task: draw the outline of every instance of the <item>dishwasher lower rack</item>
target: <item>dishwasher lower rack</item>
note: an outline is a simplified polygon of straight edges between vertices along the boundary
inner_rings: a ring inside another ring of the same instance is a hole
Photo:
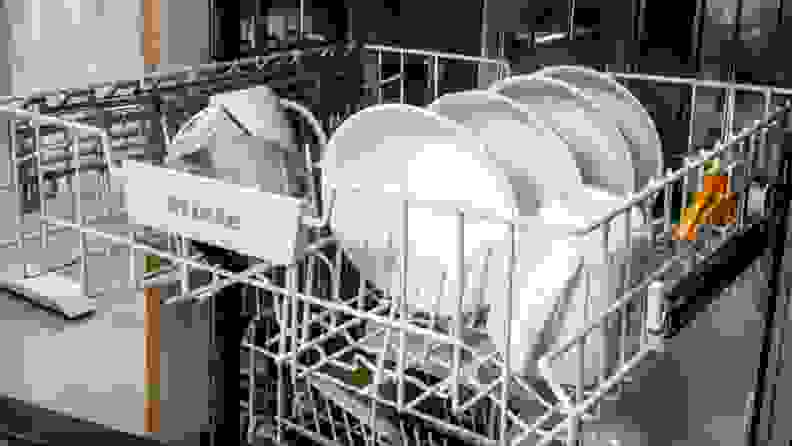
[[[530,378],[512,372],[509,355],[498,352],[482,324],[488,314],[427,315],[409,310],[399,297],[405,290],[375,290],[356,273],[343,254],[343,246],[332,255],[316,254],[305,259],[305,267],[271,289],[274,297],[269,306],[272,332],[246,344],[253,359],[263,355],[271,365],[275,399],[269,435],[282,440],[295,433],[324,444],[343,445],[370,444],[395,445],[465,443],[502,446],[608,444],[614,428],[607,416],[609,406],[616,405],[637,368],[662,348],[672,311],[662,292],[677,277],[685,277],[699,263],[764,218],[768,211],[759,186],[753,185],[759,153],[772,160],[785,139],[788,105],[705,153],[697,160],[657,182],[575,235],[585,237],[602,233],[602,259],[610,266],[614,259],[606,235],[617,218],[629,219],[632,210],[653,201],[661,208],[641,226],[653,242],[647,256],[626,261],[617,280],[608,287],[608,305],[593,312],[570,337],[553,345],[536,358],[536,374]],[[746,168],[731,184],[740,185],[736,219],[725,226],[699,225],[697,240],[675,240],[673,202],[689,175],[703,175],[708,161],[718,158],[725,164],[738,158]],[[579,374],[573,383],[556,375],[553,365],[573,360],[590,341],[599,337],[606,344],[593,386]],[[250,438],[263,431],[257,412],[251,410],[248,417]],[[506,222],[512,235],[519,220]],[[585,264],[587,275],[598,271]],[[247,408],[255,407],[255,391]],[[636,261],[648,267],[634,269]]]
[[[243,343],[247,365],[244,385],[249,389],[249,400],[243,404],[251,443],[257,435],[285,441],[295,435],[309,438],[322,444],[352,445],[365,444],[391,445],[456,444],[461,440],[471,444],[516,444],[536,444],[547,433],[564,420],[563,405],[545,380],[511,377],[507,401],[502,392],[501,380],[503,361],[480,322],[486,319],[486,314],[467,314],[457,364],[453,344],[429,339],[432,333],[449,338],[450,320],[419,313],[407,315],[404,340],[400,330],[387,327],[402,321],[386,317],[399,303],[377,290],[371,290],[346,260],[339,249],[333,262],[308,258],[302,270],[291,277],[294,283],[283,287],[305,296],[311,303],[275,293],[258,302],[266,315],[252,323],[265,327]],[[636,355],[641,348],[641,308],[631,305],[627,314],[630,319],[621,338],[625,356]],[[459,381],[457,407],[453,403],[453,379]],[[500,425],[505,400],[507,409],[505,426]],[[591,410],[587,420],[594,420],[596,414]]]
[[[484,399],[462,413],[455,413],[450,406],[446,388],[437,387],[434,394],[426,394],[428,387],[441,385],[442,365],[429,370],[422,363],[406,367],[404,390],[406,399],[416,403],[409,411],[400,411],[394,405],[400,390],[393,376],[382,379],[375,394],[372,388],[378,370],[391,375],[398,369],[393,352],[377,367],[376,343],[369,330],[350,331],[329,339],[322,346],[324,353],[308,352],[297,361],[279,363],[268,355],[261,355],[262,347],[245,343],[249,354],[248,364],[255,364],[247,370],[250,381],[243,383],[250,391],[250,400],[243,404],[251,442],[257,435],[284,440],[301,436],[321,444],[364,445],[445,445],[458,443],[461,438],[476,443],[485,438],[496,438],[499,413],[495,399]],[[475,390],[462,388],[468,398],[474,396]],[[254,369],[258,372],[252,379],[249,375]],[[533,409],[539,414],[543,407],[538,406]],[[315,327],[316,333],[321,336],[321,327]],[[277,334],[271,340],[280,339]],[[268,401],[255,401],[262,398]]]
[[[495,444],[503,435],[500,419],[503,397],[499,383],[503,361],[480,323],[487,314],[466,315],[459,365],[454,365],[455,350],[451,344],[428,340],[427,332],[449,337],[450,320],[423,314],[409,314],[402,348],[400,330],[388,330],[388,314],[398,303],[380,291],[369,289],[339,250],[332,262],[323,257],[309,257],[301,268],[279,285],[312,301],[293,299],[287,294],[269,293],[259,299],[260,317],[252,324],[265,327],[244,343],[248,365],[246,388],[253,389],[244,405],[251,439],[259,434],[284,439],[297,434],[325,443],[320,438],[341,445],[369,444],[373,440],[382,445],[455,444],[461,439],[474,444]],[[506,438],[510,441],[529,433],[519,444],[531,444],[563,420],[562,406],[547,383],[540,379],[526,380],[512,376],[506,415]],[[629,333],[623,333],[630,355],[639,347],[640,310],[633,306],[630,310]],[[453,408],[451,393],[455,369],[460,383],[458,406]]]

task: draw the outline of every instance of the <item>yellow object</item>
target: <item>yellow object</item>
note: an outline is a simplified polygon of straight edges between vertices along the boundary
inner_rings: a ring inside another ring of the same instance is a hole
[[[369,375],[369,370],[363,366],[358,366],[352,373],[352,384],[358,386],[363,387],[367,386],[370,382]]]
[[[681,222],[676,228],[675,239],[695,240],[696,236],[696,227],[700,222],[705,211],[713,202],[716,198],[716,194],[704,192],[700,192],[696,194],[696,202],[692,208],[688,208],[683,211],[683,217]]]
[[[720,176],[721,174],[720,163],[720,159],[716,158],[708,162],[705,162],[705,176]]]
[[[694,206],[682,209],[681,223],[674,228],[674,239],[696,240],[696,225],[701,224],[709,224],[722,225],[731,224],[736,221],[736,193],[700,192],[696,192]]]

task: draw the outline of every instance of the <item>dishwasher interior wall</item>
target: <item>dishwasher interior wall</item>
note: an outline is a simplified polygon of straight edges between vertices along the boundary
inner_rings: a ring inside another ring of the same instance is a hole
[[[36,405],[134,434],[144,434],[144,292],[133,293],[125,285],[129,262],[124,250],[118,249],[114,255],[105,257],[89,257],[89,287],[94,288],[108,288],[107,292],[98,296],[96,315],[86,320],[68,321],[33,307],[25,301],[10,297],[6,292],[0,293],[0,354],[3,358],[3,370],[0,382],[0,393]],[[207,305],[186,303],[161,306],[161,431],[153,437],[174,444],[197,445],[200,432],[208,430],[209,398],[208,363],[209,359],[209,322]],[[57,235],[50,243],[51,252],[70,249],[76,238],[73,234],[66,233]],[[12,228],[3,228],[0,233],[8,239]],[[140,254],[138,271],[142,271],[143,258]],[[11,261],[5,256],[1,258],[4,266]],[[4,200],[0,205],[6,209],[9,204]]]

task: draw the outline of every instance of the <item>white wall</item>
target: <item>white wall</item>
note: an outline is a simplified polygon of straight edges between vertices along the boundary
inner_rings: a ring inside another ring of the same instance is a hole
[[[10,30],[8,51],[11,68],[11,91],[16,95],[27,95],[38,89],[80,87],[89,83],[121,79],[141,78],[145,69],[142,54],[142,0],[33,0],[15,1],[4,2]],[[178,66],[205,63],[210,57],[208,0],[161,0],[161,68],[166,69]]]
[[[12,90],[11,81],[11,70],[10,45],[0,45],[0,96],[5,96],[10,95]],[[7,153],[8,136],[7,129],[8,121],[0,118],[0,184],[5,184],[8,180],[8,171],[9,163]],[[5,42],[10,42],[11,38],[11,29],[4,5],[9,0],[2,0],[3,7],[0,7],[0,41]],[[7,219],[0,218],[0,229],[5,224]]]
[[[78,87],[88,83],[115,79],[140,77],[144,70],[141,47],[141,5],[139,1],[84,0],[27,0],[23,1],[5,1],[5,7],[10,25],[9,56],[12,72],[12,92],[16,95],[27,95],[38,89]]]
[[[8,44],[0,47],[0,96],[15,95],[27,96],[34,91],[85,86],[90,83],[142,77],[145,69],[142,53],[142,0],[0,0],[0,39]],[[206,321],[201,318],[198,307],[177,309],[165,306],[162,311],[163,334],[162,351],[162,430],[156,437],[165,440],[197,445],[196,435],[207,418],[207,344]],[[209,61],[209,0],[161,0],[161,69]],[[78,415],[131,432],[140,433],[143,429],[142,393],[135,391],[107,399],[106,407],[94,406],[84,389],[73,396],[87,404]],[[128,353],[130,364],[116,358],[115,365],[132,369],[128,375],[114,374],[107,375],[114,385],[141,390],[143,375],[142,356]],[[7,121],[0,119],[0,184],[8,181]],[[7,239],[13,236],[14,217],[12,212],[0,212],[0,231]],[[131,345],[142,345],[142,325],[138,324]],[[13,208],[13,200],[7,192],[0,192],[6,210]],[[32,401],[46,407],[53,406],[43,401]],[[22,395],[30,401],[35,395]],[[124,410],[130,410],[133,416],[126,416]],[[8,297],[0,294],[3,304]],[[143,309],[140,302],[133,308]],[[33,386],[18,386],[24,390]],[[75,409],[80,405],[68,403]]]
[[[0,96],[15,95],[26,96],[37,90],[79,87],[96,82],[142,78],[145,69],[142,53],[143,35],[142,0],[0,0],[0,39],[8,44],[0,47]],[[210,58],[209,0],[161,0],[161,69],[166,70],[208,62]],[[7,155],[0,157],[0,184],[7,181]],[[0,120],[0,148],[4,155],[7,138],[5,130],[6,121]]]

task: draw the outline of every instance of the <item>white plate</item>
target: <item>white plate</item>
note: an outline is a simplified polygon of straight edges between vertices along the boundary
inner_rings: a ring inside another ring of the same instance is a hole
[[[583,187],[580,171],[566,143],[531,108],[519,104],[504,96],[490,92],[476,90],[443,95],[427,107],[431,110],[450,118],[468,127],[478,135],[488,151],[509,176],[518,198],[520,215],[524,216],[535,215],[538,208],[556,200],[566,201],[570,197],[579,195]]]
[[[631,249],[626,251],[623,216],[613,221],[609,239],[611,263],[606,266],[602,253],[603,237],[600,229],[587,236],[579,237],[570,236],[573,230],[583,227],[601,214],[601,210],[616,207],[622,200],[597,190],[589,190],[590,200],[578,203],[557,203],[539,210],[539,215],[527,218],[534,221],[518,234],[517,259],[511,320],[507,319],[508,300],[506,270],[497,268],[505,262],[498,262],[490,271],[486,293],[490,308],[487,329],[498,351],[504,353],[506,344],[506,326],[511,328],[511,368],[514,373],[523,376],[537,376],[537,361],[544,354],[560,346],[574,336],[596,317],[604,312],[616,299],[622,264],[632,261],[631,276],[635,279],[652,267],[647,261],[648,236],[640,233],[633,234]],[[612,343],[613,339],[605,339],[596,332],[588,337],[584,362],[585,380],[587,385],[594,384],[600,370],[600,356],[605,342]],[[552,363],[553,376],[559,383],[575,385],[580,363],[575,350]],[[508,246],[504,244],[495,249],[494,255],[504,258],[508,255]],[[633,228],[639,225],[640,219],[633,213],[631,223]],[[587,291],[584,267],[590,273]]]
[[[539,134],[536,129],[544,129],[542,122],[531,109],[491,92],[471,91],[446,95],[438,99],[429,108],[463,123],[478,133],[489,152],[497,158],[512,180],[528,177],[536,185],[549,184],[545,196],[539,197],[540,206],[530,213],[520,210],[532,222],[518,234],[518,253],[512,321],[507,320],[506,272],[503,261],[496,262],[489,268],[488,285],[484,292],[490,305],[488,331],[501,354],[505,351],[505,327],[512,327],[511,355],[513,372],[523,376],[537,374],[536,362],[540,356],[576,334],[596,314],[605,310],[616,296],[612,287],[618,277],[620,262],[631,261],[632,253],[625,250],[624,219],[620,218],[613,222],[609,240],[610,253],[617,256],[613,266],[602,267],[602,232],[598,230],[586,237],[570,237],[572,231],[586,226],[623,202],[623,198],[590,186],[583,186],[578,169],[565,143],[555,133]],[[603,339],[594,335],[587,344],[585,366],[587,383],[592,385],[597,376]],[[579,365],[573,353],[557,362],[553,368],[555,377],[563,383],[574,384]],[[592,267],[595,278],[590,299],[586,302],[586,292],[579,266],[584,257]],[[508,258],[507,247],[500,245],[493,255],[500,260]],[[636,210],[632,215],[632,228],[639,226],[641,221]],[[534,191],[527,184],[517,192]],[[517,193],[521,201],[526,199],[524,194]],[[542,151],[530,150],[536,146]]]
[[[506,328],[512,329],[510,351],[513,371],[520,376],[537,376],[536,364],[539,357],[584,326],[586,315],[585,290],[579,283],[585,240],[567,236],[574,228],[569,213],[545,213],[543,207],[565,203],[581,203],[585,194],[579,170],[565,142],[526,106],[520,106],[504,96],[489,92],[470,91],[445,95],[434,102],[428,108],[464,124],[478,134],[488,150],[508,174],[517,192],[521,215],[528,217],[529,224],[517,233],[517,258],[511,319],[507,315],[508,303],[507,274],[508,244],[498,244],[492,255],[498,260],[489,265],[485,297],[490,306],[487,327],[496,349],[503,354],[506,350]],[[587,346],[585,365],[587,379],[593,383],[601,350],[601,339],[593,339]],[[554,368],[555,377],[564,382],[574,383],[574,375],[579,369],[575,356],[572,361],[559,361]],[[585,219],[577,218],[574,223],[581,223]]]
[[[512,317],[508,318],[508,305],[507,272],[504,262],[496,262],[496,268],[490,269],[489,285],[486,292],[490,305],[487,324],[487,330],[497,350],[502,354],[507,350],[506,330],[511,328],[511,370],[519,376],[537,376],[536,364],[539,357],[558,342],[560,338],[573,334],[567,321],[583,314],[580,299],[574,292],[579,288],[572,280],[579,274],[582,259],[580,242],[566,236],[567,228],[550,224],[543,216],[528,217],[535,221],[529,230],[521,230],[517,235],[517,259],[513,276]],[[494,253],[498,257],[508,259],[508,243],[499,244]],[[588,351],[588,357],[595,357],[600,349],[593,345]],[[568,364],[561,364],[561,369],[578,370]]]
[[[399,294],[399,255],[402,244],[402,202],[404,198],[444,202],[448,205],[484,210],[504,218],[516,216],[516,201],[505,173],[489,158],[476,137],[465,127],[427,110],[407,105],[387,104],[367,108],[348,118],[336,131],[330,140],[322,167],[326,185],[336,193],[330,224],[350,258],[366,279],[371,280],[380,288]],[[446,213],[416,205],[409,208],[408,304],[414,309],[437,312],[449,316],[456,313],[457,270],[457,219],[453,211]],[[504,240],[507,225],[472,222],[467,224],[464,251],[466,261],[475,271],[491,242]],[[477,305],[479,296],[471,291],[476,285],[473,279],[465,295],[465,309]],[[445,293],[441,286],[443,273],[448,274]],[[420,289],[423,294],[415,295],[415,289]],[[351,191],[357,185],[362,192]]]
[[[581,171],[584,183],[602,188],[612,193],[625,196],[635,191],[635,175],[629,149],[625,140],[615,123],[606,116],[592,99],[573,86],[561,80],[529,75],[509,77],[493,84],[490,90],[502,94],[536,110],[562,136],[569,146]],[[541,163],[541,156],[537,156],[537,162]]]
[[[641,189],[646,186],[651,178],[662,175],[663,162],[661,141],[655,125],[650,115],[642,105],[628,90],[612,77],[606,74],[589,68],[578,66],[553,66],[537,71],[535,75],[560,79],[577,87],[594,98],[606,113],[616,121],[630,144],[633,161],[635,163],[637,187]]]

